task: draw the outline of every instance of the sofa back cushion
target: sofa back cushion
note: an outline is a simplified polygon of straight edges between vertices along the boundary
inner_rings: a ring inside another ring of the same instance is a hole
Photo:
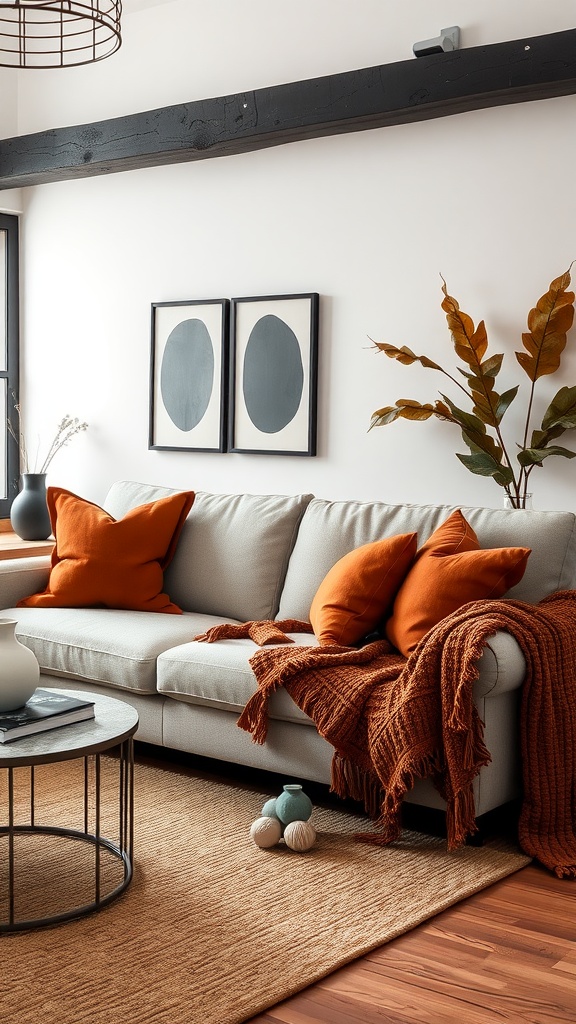
[[[330,568],[349,551],[364,544],[397,534],[417,532],[419,548],[458,506],[443,505],[395,505],[313,499],[305,511],[288,568],[277,617],[307,619],[315,593]],[[532,548],[523,579],[505,595],[534,604],[556,590],[573,588],[576,584],[576,516],[569,512],[476,508],[460,506],[462,512],[476,534],[482,548],[517,547]]]
[[[288,563],[303,513],[313,495],[285,496],[281,495],[219,494],[197,491],[194,506],[184,525],[174,557],[164,576],[164,588],[172,600],[184,610],[236,619],[242,621],[275,618]],[[121,481],[112,485],[104,504],[113,516],[122,515],[130,508],[173,492],[169,489],[130,481]]]

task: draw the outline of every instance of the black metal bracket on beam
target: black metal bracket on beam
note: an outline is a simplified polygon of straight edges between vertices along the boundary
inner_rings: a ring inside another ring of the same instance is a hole
[[[61,128],[0,141],[0,190],[174,163],[237,154],[297,141],[424,120],[489,107],[576,93],[576,28],[540,36],[434,54],[395,63],[255,90],[250,92],[192,102],[73,127]]]

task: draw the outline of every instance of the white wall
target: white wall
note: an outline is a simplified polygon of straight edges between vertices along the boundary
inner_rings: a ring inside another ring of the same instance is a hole
[[[416,366],[404,367],[370,350],[368,337],[411,346],[453,370],[456,363],[441,307],[440,272],[461,305],[476,321],[486,318],[492,350],[506,353],[498,390],[527,379],[514,360],[529,308],[576,256],[576,213],[574,187],[576,96],[477,111],[415,124],[287,145],[256,153],[23,189],[23,391],[31,435],[48,436],[65,411],[89,421],[91,429],[58,457],[48,478],[99,502],[114,479],[125,477],[213,491],[311,491],[323,497],[501,505],[502,492],[493,481],[470,475],[453,454],[466,449],[451,424],[397,424],[367,433],[371,411],[400,397],[434,400],[443,378]],[[46,72],[17,72],[19,134],[411,57],[412,42],[437,35],[442,25],[460,24],[463,47],[574,27],[572,0],[471,3],[379,0],[295,0],[281,9],[265,0],[251,2],[174,0],[126,15],[123,47],[115,57],[88,68]],[[147,451],[150,302],[164,300],[304,292],[321,294],[319,453],[316,459]],[[576,463],[552,459],[532,476],[536,508],[575,509]],[[576,383],[576,333],[573,329],[559,375],[539,382],[540,412],[560,385]],[[510,446],[521,437],[521,418],[509,410]]]

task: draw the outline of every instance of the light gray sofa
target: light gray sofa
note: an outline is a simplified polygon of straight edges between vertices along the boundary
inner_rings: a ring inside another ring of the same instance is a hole
[[[49,558],[29,558],[0,562],[0,616],[18,619],[17,637],[34,651],[41,666],[41,685],[100,691],[131,703],[141,716],[137,739],[156,745],[267,770],[293,778],[329,784],[332,749],[282,688],[273,695],[270,705],[270,726],[265,746],[256,745],[235,723],[256,684],[248,659],[257,648],[251,640],[224,640],[214,644],[194,642],[193,637],[217,623],[278,618],[308,620],[312,599],[325,574],[336,561],[353,548],[387,536],[417,531],[419,546],[454,510],[453,506],[425,506],[321,500],[312,496],[228,495],[198,492],[164,581],[164,589],[183,610],[183,615],[94,608],[16,608],[17,600],[44,589],[49,573]],[[485,726],[485,741],[493,759],[475,780],[476,815],[480,816],[520,795],[517,716],[525,661],[513,637],[501,632],[491,639],[480,660],[475,699]],[[524,546],[532,549],[524,579],[507,595],[532,603],[555,591],[576,586],[576,516],[572,513],[461,508],[483,547]],[[122,480],[112,486],[103,505],[115,518],[121,518],[129,509],[174,492],[166,488]],[[417,783],[407,800],[425,807],[443,809],[444,802],[428,780]],[[292,635],[298,644],[310,645],[317,641],[310,634]]]

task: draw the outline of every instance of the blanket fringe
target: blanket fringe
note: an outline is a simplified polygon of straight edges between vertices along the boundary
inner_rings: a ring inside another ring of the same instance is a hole
[[[237,722],[238,727],[252,734],[253,742],[259,745],[264,745],[267,736],[268,724],[267,710],[269,698],[276,687],[271,685],[266,689],[258,689],[251,697],[246,704]]]
[[[557,865],[553,867],[553,871],[556,876],[561,879],[566,878],[576,878],[576,864],[567,864],[565,865]]]
[[[447,803],[446,820],[448,841],[447,846],[449,851],[455,850],[463,844],[468,836],[472,835],[478,831],[475,815],[475,807],[472,782],[466,788],[456,794],[454,798]]]
[[[332,759],[331,790],[344,799],[349,798],[362,803],[369,817],[373,819],[379,831],[355,834],[355,838],[358,842],[386,846],[398,839],[402,829],[401,818],[403,798],[419,779],[433,775],[437,765],[434,759],[426,757],[403,771],[402,776],[392,790],[385,792],[376,776],[336,753]],[[447,800],[446,820],[448,841],[448,850],[452,851],[462,846],[467,837],[478,831],[475,816],[475,808],[472,783],[453,798]]]
[[[373,773],[362,770],[359,766],[335,753],[332,761],[331,790],[343,799],[352,799],[363,805],[369,817],[376,821],[381,832],[359,832],[354,834],[354,841],[377,846],[387,846],[395,840],[400,833],[400,817],[398,812],[396,823],[389,817],[383,825],[381,815],[381,808],[384,794],[380,783]]]
[[[336,752],[333,756],[331,770],[331,791],[343,799],[352,799],[362,803],[368,815],[374,819],[379,818],[383,796],[383,791],[380,783],[374,773],[362,770],[358,765],[344,758]]]

